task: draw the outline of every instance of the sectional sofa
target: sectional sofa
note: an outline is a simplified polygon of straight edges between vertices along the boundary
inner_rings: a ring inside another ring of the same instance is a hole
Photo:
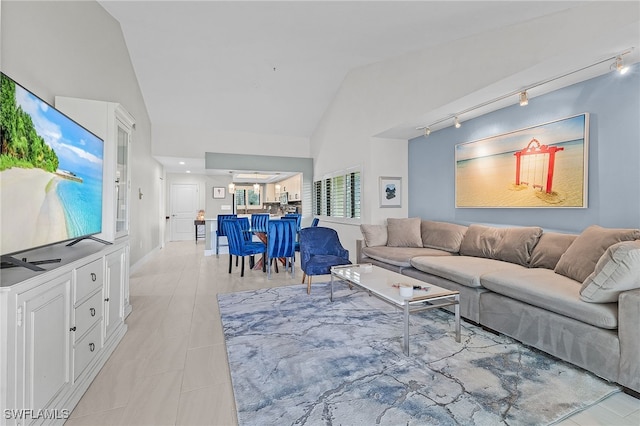
[[[460,314],[468,320],[513,338],[594,373],[603,378],[617,383],[634,392],[640,392],[640,229],[614,229],[591,226],[578,235],[545,232],[539,227],[496,227],[477,224],[465,225],[409,218],[405,219],[388,219],[386,225],[361,225],[363,239],[357,241],[356,250],[358,263],[370,263],[444,288],[460,291]]]

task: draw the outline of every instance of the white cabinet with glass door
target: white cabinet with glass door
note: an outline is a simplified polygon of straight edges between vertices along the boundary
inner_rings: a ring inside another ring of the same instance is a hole
[[[130,180],[129,161],[131,134],[131,126],[124,123],[127,121],[122,119],[121,115],[123,111],[116,110],[117,148],[116,158],[115,183],[115,238],[128,235],[129,231],[129,214],[130,192],[131,187]]]

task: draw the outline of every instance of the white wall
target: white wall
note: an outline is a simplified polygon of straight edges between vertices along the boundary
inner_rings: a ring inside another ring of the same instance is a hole
[[[586,63],[594,62],[588,47],[606,44],[615,53],[629,47],[616,45],[616,35],[638,27],[638,5],[633,2],[591,2],[582,6],[532,20],[524,24],[500,29],[352,70],[347,76],[311,138],[311,152],[314,159],[314,175],[318,177],[336,170],[360,164],[363,168],[362,223],[383,223],[386,217],[407,217],[408,142],[375,138],[382,132],[455,102],[471,93],[480,92],[485,88],[531,69],[544,62],[553,62],[564,56],[582,55]],[[403,205],[401,209],[379,208],[377,186],[379,176],[399,176],[403,178]],[[356,225],[335,224],[344,246],[355,254],[355,240],[362,237]],[[441,179],[454,179],[451,175]]]
[[[119,24],[97,2],[21,2],[4,0],[0,3],[1,13],[1,33],[2,71],[52,105],[56,96],[64,96],[108,101],[121,103],[136,119],[136,128],[133,136],[131,166],[132,170],[131,227],[131,263],[133,264],[160,245],[161,224],[160,200],[162,196],[162,166],[151,157],[151,144],[152,134],[150,121]],[[138,198],[138,188],[145,194],[142,200]]]

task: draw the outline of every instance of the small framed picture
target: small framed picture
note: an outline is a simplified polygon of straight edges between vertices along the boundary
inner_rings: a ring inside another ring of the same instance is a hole
[[[379,187],[380,207],[397,208],[401,208],[401,198],[402,188],[401,177],[379,177]]]
[[[216,199],[224,199],[226,195],[226,188],[222,187],[213,187],[213,198]]]

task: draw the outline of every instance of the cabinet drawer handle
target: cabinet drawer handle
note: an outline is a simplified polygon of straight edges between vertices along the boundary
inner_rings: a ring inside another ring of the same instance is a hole
[[[106,302],[110,302],[108,301],[111,299],[107,298],[103,300]]]
[[[91,278],[94,283],[97,279],[97,275],[95,273],[91,273]]]
[[[71,326],[70,331],[71,331],[75,332],[76,330],[76,326],[72,327]]]
[[[90,308],[90,314],[93,318],[95,316],[96,312],[95,308]]]
[[[89,346],[90,351],[93,352],[95,349],[95,345],[94,343],[90,343]]]

